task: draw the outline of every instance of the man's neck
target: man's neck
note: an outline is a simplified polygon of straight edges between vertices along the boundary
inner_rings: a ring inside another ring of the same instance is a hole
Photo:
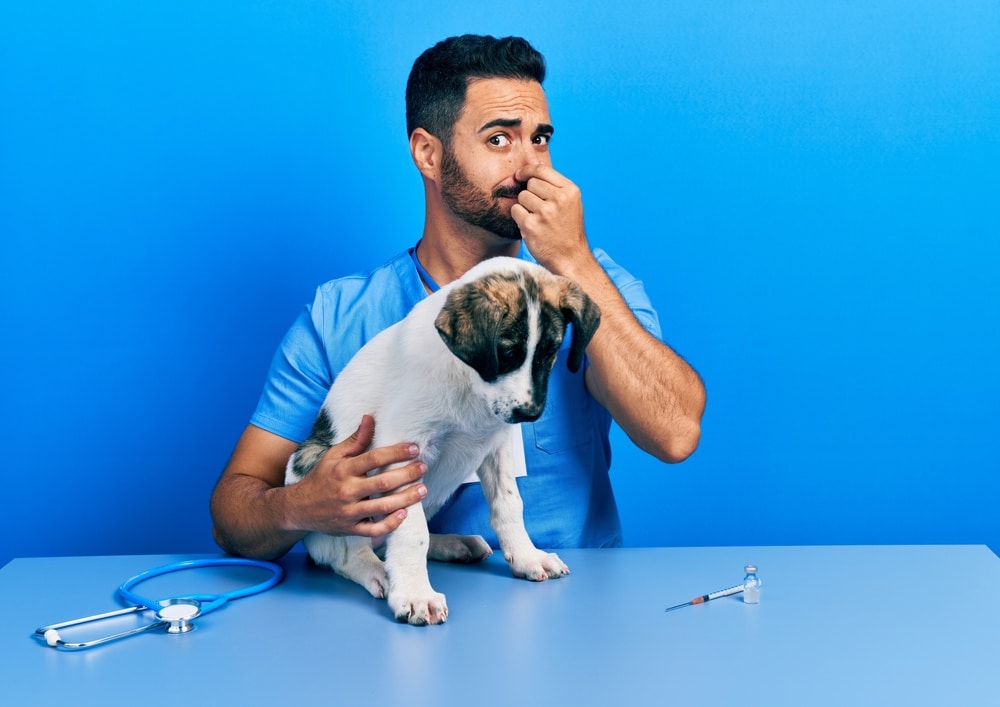
[[[477,233],[467,233],[457,229],[449,228],[438,229],[427,223],[417,253],[418,258],[421,264],[439,286],[446,284],[461,277],[467,271],[480,262],[491,257],[504,256],[517,257],[522,242],[503,239],[481,231]]]

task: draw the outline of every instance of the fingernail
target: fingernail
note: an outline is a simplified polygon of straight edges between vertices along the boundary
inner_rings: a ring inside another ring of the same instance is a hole
[[[425,485],[420,485],[418,488],[418,493],[422,498],[427,496],[427,489]]]
[[[408,453],[414,456],[418,454],[419,450],[419,449],[416,444],[411,444],[408,448]]]

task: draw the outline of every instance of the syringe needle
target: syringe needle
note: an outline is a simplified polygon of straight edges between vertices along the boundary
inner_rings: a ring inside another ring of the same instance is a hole
[[[669,612],[677,609],[692,605],[696,603],[702,603],[704,600],[700,598],[697,599],[670,607],[668,607],[664,612]]]
[[[718,598],[731,595],[743,591],[743,585],[737,585],[726,589],[697,597],[687,602],[670,607],[664,610],[667,612],[688,606],[699,604]]]

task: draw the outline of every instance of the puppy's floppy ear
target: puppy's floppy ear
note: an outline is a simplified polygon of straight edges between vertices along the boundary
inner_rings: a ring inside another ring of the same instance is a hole
[[[497,333],[502,320],[503,310],[487,297],[481,279],[455,288],[448,295],[445,303],[435,320],[435,326],[443,341],[455,356],[474,369],[486,383],[493,382],[499,376],[499,364],[496,348]]]
[[[582,364],[586,348],[599,326],[601,314],[600,309],[590,298],[579,285],[570,280],[565,280],[560,298],[559,307],[563,315],[564,323],[573,325],[573,332],[567,364],[570,371],[576,372]]]

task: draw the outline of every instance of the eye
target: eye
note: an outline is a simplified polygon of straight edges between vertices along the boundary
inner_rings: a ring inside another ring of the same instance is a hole
[[[515,359],[518,355],[518,350],[516,346],[512,345],[500,345],[497,351],[498,359],[503,362],[509,362]]]
[[[538,342],[536,350],[537,357],[541,360],[545,360],[554,359],[558,353],[558,349],[562,341],[561,337],[559,338],[545,337]]]
[[[546,133],[547,134],[539,134],[535,135],[532,139],[533,144],[537,145],[546,146],[550,143],[552,136]]]
[[[525,351],[522,343],[511,339],[506,339],[497,343],[496,353],[499,373],[504,374],[518,369],[525,362]]]
[[[493,135],[488,138],[488,143],[493,146],[498,147],[504,147],[509,146],[512,142],[507,135],[501,133]]]

